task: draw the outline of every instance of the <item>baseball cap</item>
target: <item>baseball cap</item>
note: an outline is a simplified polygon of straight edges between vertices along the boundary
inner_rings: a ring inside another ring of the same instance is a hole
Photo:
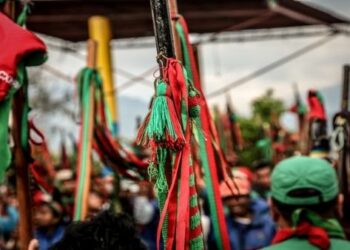
[[[296,156],[291,158],[281,161],[275,168],[272,174],[271,179],[272,184],[271,189],[271,193],[273,198],[282,203],[292,205],[313,205],[329,201],[335,198],[339,192],[338,182],[336,173],[333,167],[326,161],[322,159],[303,156]]]

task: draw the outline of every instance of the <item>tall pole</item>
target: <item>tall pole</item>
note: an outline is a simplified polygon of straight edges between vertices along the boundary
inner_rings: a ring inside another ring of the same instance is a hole
[[[95,89],[94,84],[90,83],[89,88],[89,111],[83,115],[83,124],[81,128],[81,143],[86,145],[85,149],[82,145],[79,149],[78,156],[78,182],[76,195],[75,200],[75,205],[74,220],[78,221],[86,219],[88,212],[88,197],[90,189],[90,184],[92,164],[92,142],[94,126],[94,121],[95,117],[94,113],[95,109]],[[87,43],[87,67],[91,69],[95,69],[96,65],[96,56],[97,46],[97,42],[91,39]],[[85,132],[85,126],[89,126]],[[87,120],[84,119],[88,116]]]
[[[103,89],[106,102],[106,107],[108,107],[109,122],[108,123],[113,136],[116,137],[118,133],[119,129],[119,122],[116,89],[114,88],[113,69],[113,65],[112,54],[110,46],[110,42],[112,38],[112,34],[110,21],[107,17],[103,16],[91,16],[88,21],[89,29],[89,37],[97,42],[97,59],[96,66],[100,72],[103,82]]]
[[[343,69],[343,86],[342,95],[341,110],[348,111],[349,109],[349,90],[350,80],[350,67],[349,65],[345,65]]]
[[[163,61],[161,55],[169,58],[175,58],[175,50],[173,44],[173,38],[169,11],[168,0],[150,0],[152,14],[153,22],[154,34],[155,32],[156,45],[158,56],[158,62],[161,69]]]
[[[29,180],[29,165],[27,152],[23,150],[21,141],[22,135],[21,125],[22,123],[22,118],[24,110],[23,100],[25,98],[23,89],[19,89],[14,95],[13,106],[13,121],[12,134],[14,142],[14,148],[13,152],[14,166],[16,170],[16,184],[17,198],[19,205],[19,229],[20,249],[26,249],[30,242],[33,237],[32,216],[32,211]],[[13,0],[5,2],[4,11],[12,20],[16,20],[16,2]]]
[[[343,221],[343,225],[346,233],[349,238],[350,234],[350,178],[350,140],[350,118],[349,101],[350,69],[350,65],[345,65],[343,69],[343,84],[342,95],[341,110],[339,116],[336,115],[334,121],[335,125],[343,128],[344,138],[343,146],[340,151],[339,158],[339,164],[338,169],[341,186],[341,192],[344,196],[343,210],[344,216]]]

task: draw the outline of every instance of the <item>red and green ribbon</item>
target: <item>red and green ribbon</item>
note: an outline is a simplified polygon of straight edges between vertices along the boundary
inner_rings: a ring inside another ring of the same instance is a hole
[[[197,135],[200,154],[200,158],[204,171],[204,178],[208,192],[209,206],[213,225],[214,235],[217,243],[218,249],[231,249],[225,219],[223,206],[219,189],[219,172],[221,171],[222,179],[227,176],[223,165],[221,169],[217,164],[215,157],[215,150],[221,150],[213,145],[218,142],[213,143],[211,135],[216,133],[215,129],[212,123],[210,115],[201,86],[198,72],[194,56],[193,49],[189,41],[189,34],[186,22],[183,17],[180,16],[176,25],[177,32],[180,38],[183,58],[183,63],[190,80],[199,91],[200,95],[200,108],[199,117],[195,119],[196,128],[195,131]]]

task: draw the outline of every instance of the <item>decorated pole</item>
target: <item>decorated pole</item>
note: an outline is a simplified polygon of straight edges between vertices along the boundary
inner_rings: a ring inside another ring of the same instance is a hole
[[[349,238],[350,234],[350,151],[350,114],[349,105],[350,71],[350,65],[345,65],[343,69],[343,84],[342,93],[341,108],[340,112],[335,115],[333,119],[333,125],[334,131],[332,137],[332,141],[333,147],[337,150],[339,154],[338,165],[338,174],[340,182],[341,193],[344,195],[343,212],[344,213],[343,224],[346,233]]]
[[[79,85],[80,99],[82,110],[82,122],[80,136],[80,145],[79,145],[77,166],[78,172],[78,180],[75,197],[74,220],[83,220],[87,217],[88,209],[88,196],[90,189],[90,183],[92,163],[92,142],[94,126],[95,112],[95,85],[93,77],[96,64],[96,58],[97,44],[93,39],[88,40],[87,47],[88,51],[87,58],[87,67],[82,72],[80,76]]]
[[[114,87],[113,72],[113,65],[111,52],[110,45],[110,41],[112,37],[111,27],[110,22],[108,18],[103,16],[91,16],[88,21],[89,27],[89,32],[90,38],[96,41],[98,46],[97,51],[97,67],[102,77],[104,94],[106,101],[107,114],[108,118],[108,125],[111,131],[113,136],[116,137],[118,133],[119,127],[119,121],[117,103],[117,99],[116,92]]]
[[[160,68],[162,68],[162,64],[163,58],[160,57],[164,56],[170,58],[175,58],[175,52],[173,44],[173,36],[171,30],[170,17],[169,13],[168,0],[150,0],[152,14],[153,22],[154,34],[155,32],[156,45],[158,56],[158,63],[160,63]]]
[[[176,27],[177,33],[180,38],[183,59],[182,64],[184,65],[189,81],[193,83],[194,88],[198,91],[197,100],[199,104],[199,111],[198,115],[195,119],[195,123],[197,127],[196,132],[196,136],[198,145],[201,164],[204,171],[204,178],[208,194],[209,205],[215,239],[218,249],[230,249],[230,242],[228,236],[228,232],[225,219],[224,210],[219,187],[224,181],[229,187],[231,182],[227,168],[227,163],[224,159],[223,152],[218,146],[219,142],[217,132],[214,124],[211,118],[209,110],[199,77],[198,68],[196,64],[194,52],[189,40],[189,31],[185,19],[181,16],[177,16],[178,21]],[[230,188],[232,192],[236,188]]]
[[[22,123],[22,118],[25,111],[24,106],[24,100],[25,96],[22,88],[15,93],[13,103],[13,108],[12,112],[13,116],[13,121],[12,134],[14,142],[14,150],[13,152],[14,166],[16,170],[16,183],[17,197],[19,208],[19,237],[21,245],[21,249],[26,249],[33,237],[32,216],[32,211],[29,180],[29,167],[28,156],[22,147],[22,132],[26,133],[29,131],[23,131],[21,127]],[[7,1],[4,7],[4,11],[12,20],[16,20],[16,2],[14,1]]]
[[[198,93],[180,61],[182,52],[181,47],[180,39],[173,34],[177,25],[177,12],[176,2],[152,0],[151,5],[157,49],[157,57],[160,69],[160,75],[155,82],[156,92],[152,102],[150,111],[140,129],[138,136],[138,142],[151,148],[152,152],[151,161],[148,168],[149,177],[155,182],[161,212],[157,235],[158,250],[160,240],[162,237],[164,249],[171,250],[182,250],[186,249],[197,250],[204,248],[200,211],[193,167],[191,147],[191,141],[193,137],[194,121],[198,116],[199,106]]]
[[[294,84],[293,87],[295,99],[295,103],[293,107],[292,106],[292,111],[296,113],[298,118],[298,132],[299,140],[298,145],[299,143],[299,149],[302,154],[306,154],[307,150],[307,137],[306,132],[307,134],[306,121],[307,117],[306,116],[307,109],[300,96],[300,93],[297,84]]]

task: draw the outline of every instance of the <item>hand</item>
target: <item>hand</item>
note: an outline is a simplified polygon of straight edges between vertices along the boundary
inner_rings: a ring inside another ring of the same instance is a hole
[[[39,243],[37,239],[32,239],[29,244],[28,249],[29,250],[39,250]]]

